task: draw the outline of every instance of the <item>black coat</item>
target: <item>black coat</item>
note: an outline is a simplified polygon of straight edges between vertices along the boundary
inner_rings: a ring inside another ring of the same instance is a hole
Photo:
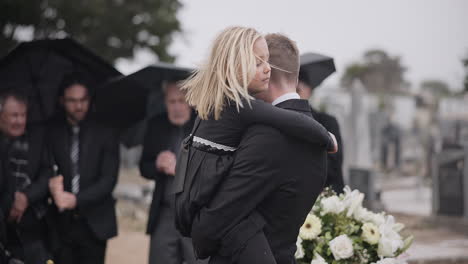
[[[85,218],[91,229],[97,238],[101,240],[106,240],[117,235],[117,229],[115,207],[115,200],[112,195],[112,193],[117,181],[119,166],[119,150],[118,139],[114,131],[91,121],[85,121],[80,126],[80,146],[79,159],[80,181],[80,190],[77,196],[77,210],[81,216]],[[72,179],[70,152],[71,142],[71,129],[67,123],[64,122],[51,125],[48,135],[48,141],[51,157],[59,169],[58,173],[64,176],[64,190],[70,192]],[[58,215],[58,229],[65,233],[68,229],[68,225],[71,217],[69,210]]]
[[[343,144],[340,131],[339,125],[336,118],[326,113],[316,111],[315,109],[311,107],[311,111],[314,118],[327,129],[327,130],[335,135],[338,145],[338,152],[333,154],[328,154],[327,163],[327,174],[326,187],[331,186],[334,191],[338,193],[343,193],[344,184],[342,167],[343,161]]]
[[[47,152],[47,148],[45,142],[45,128],[38,126],[33,127],[28,127],[26,137],[29,147],[27,157],[28,162],[27,173],[32,183],[23,191],[28,199],[28,207],[20,223],[19,227],[33,228],[37,228],[37,222],[45,216],[47,207],[48,187],[48,179],[52,174],[52,170],[50,166],[49,156]],[[8,149],[3,145],[1,168],[2,177],[5,182],[0,184],[1,189],[6,188],[4,193],[2,192],[2,200],[2,209],[5,219],[9,214],[9,210],[14,200],[14,193],[16,189],[13,176],[5,169],[8,164]]]
[[[6,239],[6,220],[9,214],[12,205],[14,194],[14,188],[13,181],[11,175],[7,169],[7,157],[8,147],[6,143],[3,139],[0,133],[0,243],[5,243]],[[0,259],[1,257],[1,251],[0,253]]]
[[[31,179],[31,184],[24,192],[28,198],[29,205],[36,208],[39,211],[44,210],[47,202],[47,198],[49,193],[48,188],[48,179],[53,175],[52,167],[50,167],[50,158],[47,149],[45,133],[47,131],[42,127],[28,128],[27,136],[29,145],[28,158],[28,174]]]
[[[309,145],[280,133],[277,129],[260,125],[254,125],[245,133],[235,156],[235,160],[231,171],[222,183],[216,195],[207,207],[203,208],[195,219],[192,229],[192,237],[194,246],[200,257],[222,255],[236,248],[250,236],[251,229],[262,228],[267,238],[277,263],[293,263],[297,237],[299,229],[323,188],[326,178],[326,161],[327,155],[326,144],[322,147]],[[307,100],[288,100],[276,106],[312,115]],[[247,229],[238,228],[253,212],[258,212],[267,224],[263,227],[263,222],[253,222],[247,225]]]
[[[156,181],[156,186],[154,191],[148,219],[147,230],[147,234],[151,234],[153,232],[158,220],[157,213],[160,208],[165,189],[166,181],[168,177],[173,177],[175,176],[170,176],[156,170],[155,164],[156,158],[160,152],[171,149],[170,143],[171,131],[173,131],[174,125],[170,123],[166,113],[164,113],[149,119],[144,139],[143,151],[139,166],[141,175],[145,178]],[[184,137],[189,135],[193,126],[194,118],[193,118],[183,126],[184,133]],[[192,112],[192,118],[194,115]]]

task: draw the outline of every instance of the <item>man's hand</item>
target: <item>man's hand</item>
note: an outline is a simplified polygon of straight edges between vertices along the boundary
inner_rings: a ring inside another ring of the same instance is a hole
[[[28,206],[28,199],[26,195],[24,193],[20,192],[15,192],[15,199],[12,208],[10,212],[9,221],[14,221],[18,223],[20,222],[23,215]]]
[[[49,189],[56,204],[60,211],[63,211],[67,209],[72,209],[76,208],[76,197],[73,193],[67,192],[64,191],[63,182],[63,177],[64,176],[61,175],[53,177],[49,180]]]
[[[174,153],[170,151],[163,151],[157,156],[156,161],[156,169],[166,174],[174,176],[175,174],[176,161],[176,157]]]
[[[76,197],[73,193],[67,192],[60,192],[62,193],[57,193],[57,194],[54,198],[54,200],[56,204],[60,211],[75,209],[77,201],[76,202]]]
[[[62,175],[58,175],[49,179],[49,189],[53,197],[58,193],[64,192],[62,191],[64,190],[63,183],[63,177]]]
[[[334,148],[333,149],[328,151],[328,153],[333,154],[338,152],[338,145],[335,135],[329,132],[328,132],[333,142],[334,146]]]

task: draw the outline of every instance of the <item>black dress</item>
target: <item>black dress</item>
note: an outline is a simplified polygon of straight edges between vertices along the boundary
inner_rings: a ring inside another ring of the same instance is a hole
[[[239,109],[232,103],[226,106],[221,115],[220,119],[196,120],[193,133],[193,140],[185,175],[181,175],[176,172],[176,182],[182,182],[183,188],[175,188],[175,220],[177,229],[185,236],[190,236],[193,219],[197,212],[210,201],[225,176],[229,171],[233,162],[235,151],[240,142],[245,130],[252,124],[263,124],[277,128],[282,132],[305,141],[314,146],[326,146],[331,149],[331,139],[326,129],[311,117],[292,111],[281,109],[259,100],[251,100],[251,108],[244,101],[244,107]],[[181,181],[180,177],[185,177]]]

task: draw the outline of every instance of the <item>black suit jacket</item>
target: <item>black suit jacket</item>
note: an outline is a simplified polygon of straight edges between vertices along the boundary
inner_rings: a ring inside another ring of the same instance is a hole
[[[119,167],[119,152],[118,139],[114,131],[91,121],[85,121],[80,126],[80,146],[79,159],[80,181],[80,190],[77,196],[77,211],[81,216],[85,218],[91,229],[98,239],[102,240],[106,240],[117,235],[117,230],[115,208],[115,200],[112,195],[113,190],[116,185]],[[48,142],[52,159],[59,169],[58,173],[64,176],[64,190],[71,193],[71,180],[72,182],[70,153],[71,141],[71,129],[67,123],[63,122],[54,124],[50,128]],[[71,215],[70,211],[66,211],[58,215],[58,229],[62,232],[67,232]]]
[[[50,163],[45,140],[45,128],[40,126],[34,126],[32,127],[28,127],[26,137],[29,147],[27,157],[28,162],[27,173],[32,183],[23,191],[27,197],[29,205],[27,211],[33,208],[36,210],[35,214],[44,215],[48,194],[48,179],[52,174],[52,170],[49,165]],[[8,150],[5,150],[2,159],[3,166],[8,166]],[[14,184],[8,187],[13,188],[13,192],[16,191]]]
[[[42,127],[33,127],[28,129],[27,134],[29,146],[28,157],[28,174],[32,182],[30,186],[28,186],[24,192],[28,198],[29,205],[33,207],[41,207],[36,209],[41,211],[44,210],[47,202],[48,193],[48,179],[52,176],[53,172],[50,166],[50,158],[47,149],[45,132],[47,131]]]
[[[174,125],[170,123],[166,113],[164,113],[149,119],[144,139],[143,151],[139,166],[141,175],[148,179],[156,181],[156,186],[154,191],[148,219],[147,230],[147,234],[151,234],[153,232],[158,220],[157,213],[160,208],[165,189],[165,183],[168,177],[173,177],[156,170],[155,164],[156,158],[160,152],[170,149],[170,134]],[[189,135],[193,126],[194,119],[194,115],[192,112],[192,119],[184,125],[184,137]]]
[[[327,178],[325,186],[331,186],[334,191],[338,193],[343,193],[344,184],[342,167],[343,161],[343,145],[339,125],[336,118],[326,113],[316,111],[315,109],[311,107],[311,111],[314,118],[327,129],[327,130],[335,135],[338,145],[338,152],[333,154],[328,154],[327,163]]]
[[[14,194],[14,187],[12,177],[7,168],[7,160],[8,146],[0,133],[0,243],[6,243],[6,221],[10,211],[13,200]],[[0,259],[1,257],[1,251],[0,253]]]
[[[256,125],[249,128],[244,135],[240,145],[236,152],[234,164],[229,174],[222,183],[218,192],[208,206],[202,209],[195,219],[192,229],[192,237],[195,249],[201,257],[223,254],[223,248],[231,246],[227,243],[240,241],[236,238],[244,239],[246,235],[236,227],[248,217],[252,212],[259,212],[266,222],[264,231],[275,257],[277,263],[293,263],[297,237],[299,229],[323,188],[326,177],[326,162],[327,154],[326,147],[311,146],[295,139],[284,135],[274,128],[260,125]],[[277,106],[311,115],[307,100],[288,100]],[[257,222],[250,225],[256,226]]]

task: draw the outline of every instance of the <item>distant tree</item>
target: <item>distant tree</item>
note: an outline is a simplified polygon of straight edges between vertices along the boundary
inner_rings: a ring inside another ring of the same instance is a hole
[[[355,80],[360,80],[366,89],[371,92],[390,92],[388,93],[406,91],[408,87],[408,82],[404,79],[404,75],[406,68],[401,64],[400,57],[396,56],[389,56],[385,51],[379,50],[369,50],[363,54],[362,61],[353,63],[348,66],[347,67],[341,79],[342,86],[348,87]]]
[[[347,66],[343,75],[341,79],[341,82],[344,87],[349,87],[356,80],[362,80],[366,71],[368,69],[366,65],[361,64],[357,63],[354,63]]]
[[[422,91],[426,91],[428,92],[437,98],[439,98],[443,96],[446,96],[450,94],[450,89],[448,84],[442,81],[438,80],[426,80],[422,82],[420,87]]]
[[[148,48],[156,54],[161,61],[173,62],[174,58],[167,50],[173,38],[173,34],[181,31],[180,24],[175,13],[181,6],[180,0],[144,0],[140,1],[122,0],[80,0],[76,1],[54,0],[1,0],[0,5],[0,57],[18,43],[18,34],[26,28],[32,30],[34,39],[72,37],[110,61],[120,57],[132,57],[136,48]]]

